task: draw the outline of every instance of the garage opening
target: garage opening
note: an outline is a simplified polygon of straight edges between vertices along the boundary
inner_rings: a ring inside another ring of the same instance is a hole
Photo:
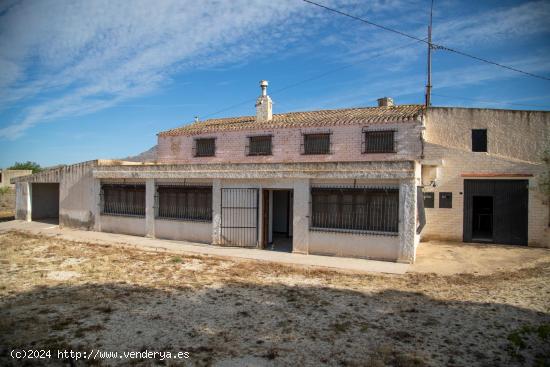
[[[501,244],[522,245],[527,245],[528,241],[528,180],[498,180],[472,179],[464,181],[464,229],[463,238],[465,242],[489,242]]]
[[[292,225],[293,219],[293,190],[269,190],[265,189],[263,193],[263,249],[284,252],[292,252],[292,235],[293,229]]]
[[[477,241],[486,241],[491,242],[493,239],[493,196],[473,196],[472,236],[472,240]]]
[[[36,221],[57,224],[59,223],[59,183],[32,183],[31,208],[31,217],[32,221]]]

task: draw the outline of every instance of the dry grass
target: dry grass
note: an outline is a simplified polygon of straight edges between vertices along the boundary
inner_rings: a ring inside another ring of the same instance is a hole
[[[7,187],[2,187],[0,190],[0,221],[13,220],[15,215],[15,190],[11,188]]]
[[[0,328],[1,364],[18,364],[6,357],[6,351],[12,347],[47,348],[98,349],[116,351],[162,350],[191,352],[187,365],[291,365],[398,366],[531,365],[548,363],[549,353],[548,326],[550,322],[550,264],[544,263],[528,268],[482,276],[474,275],[437,276],[429,274],[410,274],[403,276],[375,275],[356,275],[254,262],[225,260],[203,256],[172,255],[74,242],[19,233],[0,234]],[[147,360],[115,361],[102,360],[96,364],[150,364]]]

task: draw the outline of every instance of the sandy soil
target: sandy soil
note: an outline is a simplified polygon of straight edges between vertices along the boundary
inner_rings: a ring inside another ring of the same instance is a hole
[[[191,355],[184,365],[247,366],[321,366],[546,366],[550,360],[550,259],[524,264],[514,263],[510,268],[488,274],[460,274],[444,276],[418,273],[403,275],[358,275],[318,270],[312,270],[248,261],[225,260],[203,256],[180,256],[66,241],[17,233],[0,234],[0,365],[21,365],[7,356],[12,348],[124,351],[187,351]],[[75,363],[83,365],[181,365],[181,360],[157,361],[147,359],[102,359]],[[67,360],[33,360],[35,364],[67,365]]]
[[[422,273],[434,273],[446,275],[470,273],[475,274],[491,274],[500,271],[511,271],[527,267],[532,267],[539,263],[550,261],[550,248],[537,248],[522,246],[449,242],[443,241],[430,241],[421,243],[417,250],[416,262],[411,267],[411,271]]]

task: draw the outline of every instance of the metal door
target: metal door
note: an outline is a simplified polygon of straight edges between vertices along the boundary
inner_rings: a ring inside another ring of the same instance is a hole
[[[527,245],[528,239],[528,180],[464,180],[464,229],[463,236],[465,242],[472,242],[473,205],[473,196],[489,196],[493,197],[493,242],[504,244]]]
[[[221,245],[241,247],[257,247],[258,243],[258,202],[259,190],[254,188],[221,188]]]

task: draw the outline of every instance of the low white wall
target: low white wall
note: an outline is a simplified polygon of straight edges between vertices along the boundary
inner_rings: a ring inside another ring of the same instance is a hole
[[[340,257],[356,257],[373,259],[388,260],[394,261],[398,259],[400,252],[400,236],[386,236],[348,233],[317,231],[309,231],[309,253],[312,254],[342,256]]]
[[[157,218],[155,221],[155,238],[177,240],[204,243],[210,244],[212,240],[212,222],[189,221],[173,220],[161,219]]]
[[[135,217],[113,216],[105,215],[101,215],[100,219],[101,221],[101,231],[104,232],[126,234],[130,235],[145,236],[146,232],[145,223],[145,218]]]

